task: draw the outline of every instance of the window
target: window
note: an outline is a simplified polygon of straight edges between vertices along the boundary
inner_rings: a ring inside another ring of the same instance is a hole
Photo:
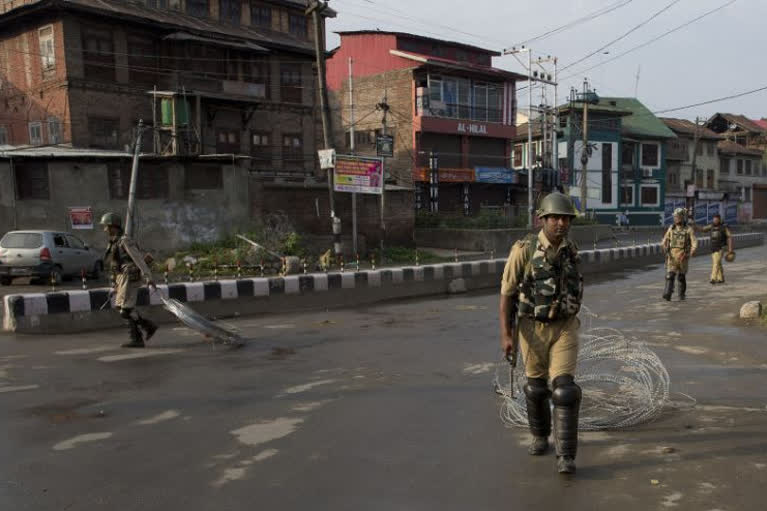
[[[46,200],[50,198],[49,193],[49,179],[47,166],[45,162],[31,161],[24,161],[20,162],[14,162],[14,167],[17,189],[17,198],[21,200],[29,199]]]
[[[237,130],[225,128],[221,128],[216,131],[216,152],[220,154],[240,154],[240,134]]]
[[[257,26],[265,28],[271,28],[272,22],[272,11],[271,7],[267,6],[262,6],[252,3],[251,4],[251,23],[253,26]]]
[[[207,18],[209,14],[208,0],[186,0],[186,9],[188,14],[194,17],[200,17]]]
[[[283,137],[283,160],[286,165],[296,164],[300,164],[303,162],[302,141],[302,136],[299,134],[285,134]]]
[[[102,149],[119,149],[119,119],[111,118],[88,117],[88,125],[90,136],[90,147]]]
[[[737,174],[742,175],[743,173],[743,160],[741,159],[737,159]]]
[[[108,30],[102,30],[91,28],[84,28],[82,33],[83,43],[82,42],[84,56],[83,56],[85,75],[86,79],[113,81],[115,80],[115,70],[113,36],[113,32]]]
[[[280,69],[281,99],[283,102],[302,103],[301,72],[301,66],[298,64],[283,64]]]
[[[522,161],[523,153],[522,147],[524,147],[520,144],[516,144],[514,147],[514,158],[513,162],[514,167],[522,167],[523,165]]]
[[[620,205],[625,206],[634,206],[634,195],[633,193],[634,189],[633,185],[621,185],[621,192]]]
[[[219,189],[223,188],[223,179],[221,165],[199,164],[190,164],[185,171],[185,189],[189,190],[196,189],[204,190]]]
[[[603,143],[601,152],[602,158],[602,184],[601,188],[602,198],[602,203],[607,204],[612,203],[612,143]]]
[[[79,250],[84,250],[85,246],[83,242],[78,238],[74,236],[70,235],[66,235],[66,239],[70,248],[76,249]]]
[[[294,14],[289,14],[289,33],[297,37],[304,39],[308,38],[307,25],[307,20],[304,15]]]
[[[623,142],[621,150],[621,170],[624,175],[629,174],[633,174],[634,170],[635,160],[635,145],[631,143]]]
[[[242,5],[241,0],[220,0],[220,21],[238,26],[241,22],[241,13]]]
[[[53,235],[54,245],[56,247],[68,247],[68,246],[65,235],[61,234],[55,234]]]
[[[0,125],[0,145],[9,145],[9,138],[8,133],[7,126],[3,125]]]
[[[61,128],[59,120],[55,118],[48,118],[47,122],[48,128],[48,142],[51,144],[59,144],[61,141]]]
[[[710,156],[714,156],[715,148],[714,144],[712,143],[708,143],[707,145],[706,143],[707,149],[707,155]]]
[[[745,160],[745,175],[751,175],[752,173],[752,160]]]
[[[223,79],[227,74],[228,70],[227,65],[227,55],[225,50],[221,48],[209,45],[197,44],[191,44],[190,51],[191,61],[186,61],[183,65],[187,66],[187,70],[192,71],[197,76],[219,80]]]
[[[640,185],[640,194],[641,206],[659,206],[659,185]]]
[[[696,187],[702,188],[703,186],[703,180],[704,170],[702,169],[696,169],[695,178],[695,183]]]
[[[650,144],[642,144],[641,148],[642,166],[647,167],[659,167],[659,145],[652,143]]]
[[[714,189],[714,170],[712,169],[708,169],[707,174],[707,183],[706,187],[709,189]]]
[[[267,133],[255,131],[251,133],[251,155],[254,159],[254,162],[257,167],[262,167],[271,166],[272,162],[272,149],[270,143],[270,135]]]
[[[168,169],[156,163],[144,162],[138,175],[136,195],[137,199],[163,199],[168,197],[169,189]],[[131,165],[129,160],[117,163],[111,163],[107,166],[110,195],[111,199],[127,199],[129,192]]]
[[[42,28],[38,32],[39,44],[43,77],[44,79],[52,77],[54,75],[55,67],[55,60],[54,37],[53,26],[47,26]]]
[[[251,60],[253,61],[243,63],[243,79],[245,82],[258,85],[254,91],[254,95],[261,97],[268,97],[269,83],[269,65],[267,61],[261,60]]]
[[[696,153],[698,156],[702,156],[703,154],[703,145],[705,145],[701,142],[698,142],[694,145],[696,145]]]
[[[29,141],[30,145],[41,145],[43,142],[42,127],[42,123],[38,121],[28,123],[29,135]]]
[[[128,60],[130,80],[133,82],[153,85],[156,81],[156,75],[158,64],[157,49],[153,41],[146,39],[135,37],[128,37]]]

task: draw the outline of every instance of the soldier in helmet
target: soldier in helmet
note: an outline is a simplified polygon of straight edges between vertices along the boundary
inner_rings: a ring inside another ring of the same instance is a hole
[[[102,216],[100,224],[104,226],[104,231],[108,234],[109,242],[104,258],[107,265],[111,267],[115,285],[115,306],[119,308],[121,317],[127,320],[130,330],[130,341],[121,346],[129,348],[141,348],[145,347],[144,341],[150,339],[155,333],[158,327],[152,322],[140,316],[136,308],[138,290],[141,286],[141,271],[129,255],[124,246],[122,223],[120,218],[116,213],[108,212]],[[151,256],[145,254],[145,261],[151,264]],[[154,282],[149,282],[150,286],[154,286]]]
[[[690,258],[694,256],[697,249],[697,241],[693,228],[687,225],[687,216],[685,208],[676,208],[673,215],[674,224],[667,230],[661,243],[667,260],[667,269],[665,285],[663,296],[665,300],[670,301],[674,291],[675,278],[679,278],[679,300],[685,300],[687,283],[686,278]]]
[[[574,380],[578,347],[577,331],[580,325],[577,315],[582,302],[583,280],[578,268],[579,258],[576,245],[567,238],[571,220],[577,215],[571,199],[562,193],[554,192],[542,199],[538,215],[543,221],[542,231],[514,243],[505,267],[501,283],[500,312],[501,346],[507,356],[517,350],[517,336],[523,357],[527,382],[524,388],[529,425],[533,440],[528,450],[531,455],[542,455],[547,451],[552,422],[550,400],[554,403],[554,434],[558,472],[565,474],[574,473],[577,442],[578,417],[582,391]]]
[[[732,235],[729,229],[721,220],[721,216],[718,213],[713,216],[712,224],[703,227],[702,231],[710,233],[710,239],[712,255],[712,270],[710,283],[713,285],[725,282],[722,264],[722,258],[725,245],[728,250],[728,254],[733,253]]]

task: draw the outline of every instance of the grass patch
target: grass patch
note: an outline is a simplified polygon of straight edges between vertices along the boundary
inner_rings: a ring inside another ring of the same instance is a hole
[[[450,258],[442,257],[429,253],[406,247],[393,246],[384,248],[384,253],[385,257],[384,264],[389,265],[411,265],[416,264],[416,252],[418,255],[418,264],[425,264],[437,263],[450,260]],[[380,251],[377,250],[372,253],[375,255],[376,260],[380,262]]]

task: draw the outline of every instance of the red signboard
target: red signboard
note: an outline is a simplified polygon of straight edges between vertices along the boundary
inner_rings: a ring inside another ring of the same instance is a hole
[[[475,182],[475,171],[471,168],[439,168],[439,182]],[[414,169],[413,176],[414,181],[419,181],[426,182],[430,181],[429,174],[431,169],[424,167]]]

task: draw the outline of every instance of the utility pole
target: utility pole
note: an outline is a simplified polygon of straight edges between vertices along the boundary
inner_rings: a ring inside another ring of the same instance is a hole
[[[557,131],[559,127],[558,91],[557,72],[557,59],[556,56],[553,60],[554,71],[553,75],[554,85],[554,120],[553,118],[554,123],[552,133],[552,166],[558,177],[559,173],[559,157],[558,148]]]
[[[317,0],[313,0],[305,12],[307,16],[311,14],[314,28],[314,39],[320,103],[324,148],[332,149],[329,112],[327,106],[327,97],[325,67],[325,44],[320,15],[323,10],[327,8],[328,4]],[[341,229],[340,220],[335,217],[333,186],[333,168],[328,170],[328,181],[329,203],[332,232],[334,236],[334,250],[336,256],[340,256],[341,249],[340,240]]]
[[[696,162],[698,149],[699,139],[699,134],[700,118],[696,116],[695,123],[692,160],[691,167],[691,180],[693,184],[697,184],[697,166]],[[694,198],[689,201],[688,208],[694,208]]]
[[[141,143],[143,132],[143,120],[140,119],[136,131],[136,138],[132,163],[131,176],[129,188],[129,192],[124,235],[130,239],[134,233],[134,221],[135,199],[138,175],[139,163],[139,159],[141,148]]]
[[[386,157],[382,155],[382,184],[380,208],[380,259],[382,264],[384,260],[384,241],[386,232],[385,221],[385,189],[386,165],[385,167]],[[390,108],[388,104],[388,89],[385,89],[384,97],[382,102],[376,105],[376,109],[383,111],[382,122],[382,135],[386,137],[387,131],[387,115]]]
[[[588,150],[588,95],[588,84],[587,80],[584,80],[583,105],[583,122],[582,145],[581,163],[582,163],[581,187],[580,194],[583,215],[587,215],[587,170],[589,157]]]
[[[355,149],[355,115],[353,89],[353,59],[349,56],[348,63],[348,68],[350,115],[350,128],[349,132],[350,140],[350,151],[353,156]],[[357,225],[357,201],[356,192],[352,192],[351,196],[352,204],[352,233],[353,253],[355,256],[358,252]]]

